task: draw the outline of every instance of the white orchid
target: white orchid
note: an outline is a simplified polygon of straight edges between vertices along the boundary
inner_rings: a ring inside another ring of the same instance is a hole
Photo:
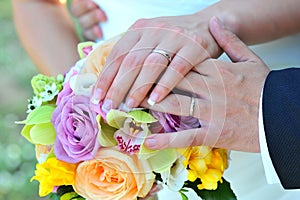
[[[170,169],[165,171],[166,172],[161,173],[161,177],[163,181],[163,183],[167,185],[169,189],[175,191],[179,191],[182,187],[187,179],[188,171],[183,164],[183,160],[186,159],[182,156],[179,156],[173,165]]]

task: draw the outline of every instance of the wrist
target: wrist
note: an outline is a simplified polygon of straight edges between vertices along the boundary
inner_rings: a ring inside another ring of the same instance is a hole
[[[199,15],[200,20],[202,18],[207,21],[207,25],[209,21],[213,16],[214,16],[218,17],[223,24],[225,28],[233,33],[239,37],[241,37],[240,30],[242,26],[241,18],[235,8],[231,9],[227,9],[229,5],[226,5],[230,2],[223,1],[225,2],[221,1],[203,10],[196,13],[198,15]],[[225,5],[223,4],[226,3]]]

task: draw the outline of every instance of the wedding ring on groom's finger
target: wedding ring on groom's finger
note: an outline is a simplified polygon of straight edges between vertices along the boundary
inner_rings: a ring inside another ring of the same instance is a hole
[[[190,107],[189,112],[189,116],[192,117],[193,117],[194,113],[195,103],[195,98],[193,97],[191,97]]]
[[[165,57],[169,62],[170,63],[172,59],[170,55],[170,53],[169,55],[166,51],[159,49],[154,49],[150,52],[152,53],[156,53],[161,55]]]

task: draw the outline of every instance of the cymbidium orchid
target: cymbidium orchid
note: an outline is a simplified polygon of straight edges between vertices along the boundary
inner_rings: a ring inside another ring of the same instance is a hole
[[[149,124],[156,122],[156,120],[153,116],[146,112],[142,110],[135,110],[127,113],[119,110],[112,110],[107,113],[106,120],[106,124],[104,123],[102,118],[98,115],[99,131],[98,138],[101,146],[113,146],[117,145],[119,149],[125,153],[130,154],[137,153],[140,159],[147,159],[151,166],[153,171],[160,173],[170,169],[173,164],[177,158],[176,149],[171,149],[157,150],[155,151],[147,149],[143,144],[146,137],[151,133],[149,129]]]

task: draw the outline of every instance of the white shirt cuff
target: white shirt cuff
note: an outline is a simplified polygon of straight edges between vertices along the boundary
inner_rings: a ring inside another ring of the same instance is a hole
[[[280,183],[280,181],[273,165],[270,157],[267,145],[265,133],[264,126],[262,111],[262,101],[263,93],[262,91],[261,95],[259,107],[259,139],[261,154],[263,165],[266,177],[267,183],[269,184],[273,184]]]

